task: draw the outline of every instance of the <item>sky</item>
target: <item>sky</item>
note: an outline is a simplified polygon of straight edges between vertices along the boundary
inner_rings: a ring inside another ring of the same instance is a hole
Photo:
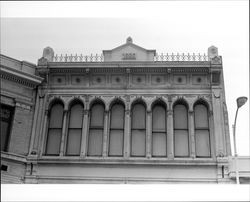
[[[218,47],[218,53],[222,56],[227,106],[229,115],[229,122],[231,141],[233,146],[232,129],[236,108],[236,98],[240,96],[249,96],[249,1],[181,1],[142,1],[110,2],[106,1],[98,2],[69,2],[65,1],[57,2],[1,2],[1,54],[20,60],[28,61],[35,64],[42,55],[43,48],[50,46],[58,54],[81,54],[85,55],[96,54],[101,54],[103,50],[112,49],[124,43],[128,35],[132,37],[134,43],[147,49],[154,49],[159,53],[207,53],[207,49],[212,45]],[[238,154],[242,156],[250,155],[249,144],[250,140],[249,125],[249,100],[239,111],[236,130]]]

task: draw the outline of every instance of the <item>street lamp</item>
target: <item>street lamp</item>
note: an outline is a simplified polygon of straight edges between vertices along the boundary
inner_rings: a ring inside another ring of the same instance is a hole
[[[236,148],[236,134],[235,136],[236,130],[236,123],[238,111],[238,109],[246,103],[248,98],[246,97],[238,97],[236,101],[237,101],[237,108],[235,116],[235,118],[233,126],[233,132],[234,144],[234,148],[235,164],[236,179],[236,183],[239,184],[239,174],[237,162],[237,158],[238,156]]]

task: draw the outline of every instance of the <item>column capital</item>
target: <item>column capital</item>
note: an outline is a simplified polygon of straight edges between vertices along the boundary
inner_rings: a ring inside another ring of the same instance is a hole
[[[49,110],[47,108],[45,111],[45,116],[48,116],[49,112]]]
[[[213,112],[214,111],[210,110],[208,112],[209,117],[213,116]]]
[[[188,111],[189,115],[193,115],[192,116],[194,115],[194,111],[192,110],[190,110]]]
[[[132,112],[128,109],[126,109],[125,112],[126,115],[130,115],[131,113]]]
[[[152,112],[152,110],[151,109],[147,109],[147,114],[153,113]]]
[[[167,110],[167,114],[168,116],[172,116],[173,114],[173,110]]]
[[[89,110],[85,109],[84,111],[83,109],[83,115],[88,115],[89,114]]]

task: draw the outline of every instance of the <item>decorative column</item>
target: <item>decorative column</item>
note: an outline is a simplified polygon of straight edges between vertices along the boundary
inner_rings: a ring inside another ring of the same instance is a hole
[[[34,147],[33,149],[34,145],[34,142],[35,138],[38,138],[34,136],[36,136],[37,135],[35,131],[37,126],[38,113],[39,107],[38,109],[40,100],[39,98],[39,94],[37,93],[35,105],[35,107],[33,119],[34,120],[33,122],[31,136],[30,144],[29,149],[29,156],[30,154],[33,155],[37,154],[37,151]]]
[[[213,112],[211,109],[208,113],[209,119],[208,118],[209,124],[209,137],[210,143],[209,141],[210,147],[211,157],[214,158],[216,157],[215,152],[215,148],[214,141],[215,143],[214,131],[213,116]]]
[[[125,112],[125,122],[124,126],[125,124],[124,135],[124,156],[125,158],[129,158],[130,154],[130,150],[131,130],[131,113],[129,109],[126,109]]]
[[[63,156],[64,154],[65,141],[67,132],[67,127],[68,129],[67,124],[67,122],[68,110],[64,110],[63,113],[63,123],[62,134],[60,148],[60,156]]]
[[[103,140],[103,150],[102,155],[103,157],[107,157],[108,155],[108,127],[109,111],[105,110],[104,115],[104,125]]]
[[[151,158],[152,154],[151,150],[152,152],[152,112],[151,110],[147,110],[146,125],[146,156],[147,158]]]
[[[82,131],[81,147],[81,149],[80,156],[83,157],[85,157],[87,154],[87,139],[89,120],[89,110],[84,110],[83,112],[83,116]]]
[[[195,149],[195,136],[194,121],[194,111],[192,111],[190,110],[188,114],[189,114],[188,118],[189,128],[189,135],[190,147],[189,146],[190,150],[189,148],[190,156],[193,158],[195,158],[196,154]]]
[[[169,159],[174,159],[174,133],[173,116],[173,110],[171,109],[167,111],[167,135],[168,133],[167,138],[167,155]]]
[[[46,143],[48,141],[44,141],[47,139],[48,131],[48,125],[49,115],[49,111],[47,108],[45,111],[44,117],[45,115],[44,124],[44,128],[43,132],[41,136],[41,146],[40,151],[38,151],[40,157],[45,153],[46,147],[47,146]]]

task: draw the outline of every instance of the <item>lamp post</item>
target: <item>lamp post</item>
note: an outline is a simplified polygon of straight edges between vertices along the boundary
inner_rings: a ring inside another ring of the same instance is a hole
[[[239,108],[244,105],[247,101],[248,98],[246,97],[238,97],[236,101],[237,101],[237,108],[235,116],[235,118],[233,126],[233,131],[234,145],[234,149],[235,165],[236,179],[236,183],[239,184],[239,175],[237,158],[238,156],[236,148],[236,122]]]

